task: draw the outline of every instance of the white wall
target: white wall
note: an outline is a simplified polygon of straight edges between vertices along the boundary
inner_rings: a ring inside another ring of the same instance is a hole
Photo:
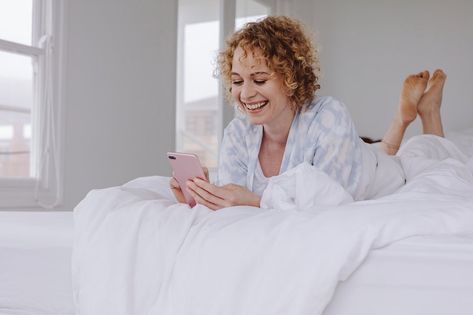
[[[405,0],[396,1],[390,0],[294,0],[295,9],[294,13],[308,25],[313,27],[319,45],[323,75],[321,94],[335,96],[345,102],[353,115],[360,134],[375,137],[381,137],[395,112],[398,100],[401,83],[407,74],[425,69],[432,70],[439,67],[446,71],[448,78],[445,89],[442,111],[445,128],[453,130],[473,126],[473,102],[469,96],[473,83],[473,13],[473,1]],[[408,136],[420,133],[420,124],[416,123],[408,131]]]
[[[72,209],[90,189],[118,185],[136,177],[170,173],[164,152],[174,148],[175,128],[175,75],[177,24],[177,0],[144,0],[136,1],[114,0],[69,0],[66,14],[67,62],[65,101],[66,132],[65,137],[65,195],[64,210]]]
[[[136,177],[157,174],[170,175],[164,152],[174,148],[175,126],[175,74],[177,26],[177,1],[69,0],[66,13],[67,65],[65,88],[65,200],[62,209],[71,210],[91,189],[118,185]],[[467,95],[472,84],[473,64],[470,59],[473,53],[473,20],[467,19],[473,12],[473,2],[456,0],[448,2],[423,0],[403,1],[373,0],[289,0],[290,12],[315,30],[315,37],[319,44],[323,76],[321,94],[337,96],[347,104],[356,122],[360,134],[375,137],[381,137],[396,108],[400,86],[405,75],[410,72],[443,67],[449,76],[445,91],[443,113],[446,129],[458,129],[472,125],[473,107]],[[420,130],[417,124],[408,134],[416,134]]]

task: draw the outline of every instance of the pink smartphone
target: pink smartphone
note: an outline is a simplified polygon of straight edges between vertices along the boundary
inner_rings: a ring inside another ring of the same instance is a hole
[[[192,207],[195,206],[196,203],[194,199],[187,190],[186,185],[186,181],[193,178],[197,177],[205,180],[206,177],[197,155],[190,153],[171,152],[167,152],[167,156],[170,162],[173,172],[173,176],[177,181],[182,191],[187,203]]]

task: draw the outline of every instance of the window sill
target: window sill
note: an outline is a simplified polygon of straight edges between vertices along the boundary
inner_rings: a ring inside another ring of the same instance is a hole
[[[13,179],[2,178],[0,181],[0,210],[3,210],[15,208],[25,208],[37,210],[48,208],[47,205],[51,203],[50,201],[56,199],[56,195],[50,188],[42,186],[37,189],[38,180],[34,178],[17,178]]]

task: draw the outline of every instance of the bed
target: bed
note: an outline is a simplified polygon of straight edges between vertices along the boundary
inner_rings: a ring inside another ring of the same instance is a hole
[[[71,260],[73,230],[73,220],[70,212],[0,212],[0,315],[65,315],[74,314],[72,299],[70,264]]]
[[[240,283],[236,288],[241,292],[245,290],[246,280],[236,270],[242,270],[260,281],[286,281],[285,285],[295,290],[299,288],[282,276],[266,279],[266,273],[275,275],[266,261],[258,261],[266,270],[252,270],[247,266],[233,266],[235,270],[222,268],[219,264],[238,252],[252,258],[252,243],[265,240],[252,234],[254,229],[246,230],[249,243],[240,249],[232,229],[232,223],[248,217],[249,209],[239,208],[230,215],[222,212],[222,218],[209,220],[205,209],[197,209],[192,216],[187,210],[172,206],[172,202],[158,199],[150,187],[166,179],[153,177],[136,180],[123,186],[99,192],[103,208],[90,217],[75,214],[76,224],[86,224],[91,228],[73,241],[73,214],[69,212],[0,212],[0,314],[74,314],[74,308],[81,314],[183,314],[191,306],[193,311],[186,314],[222,314],[222,303],[206,304],[206,297],[212,292],[212,300],[226,301],[226,288],[220,281]],[[392,234],[400,225],[385,225],[381,230],[385,238],[372,238],[370,243],[357,241],[356,252],[351,252],[337,274],[340,278],[334,291],[328,288],[326,296],[308,295],[292,309],[274,308],[278,303],[264,295],[257,295],[258,299],[252,300],[245,294],[233,295],[229,314],[258,314],[250,305],[259,307],[259,314],[318,314],[328,315],[361,314],[473,314],[473,215],[473,205],[469,200],[473,195],[466,196],[467,202],[458,203],[456,198],[444,199],[442,209],[456,211],[456,221],[448,211],[442,212],[438,223],[435,217],[428,217],[428,208],[419,216],[426,221],[400,236]],[[473,130],[454,135],[467,154],[473,153]],[[218,227],[232,251],[215,240],[211,231],[223,218],[228,223]],[[173,219],[189,218],[187,227],[200,226],[201,230],[179,230]],[[170,253],[160,256],[156,254],[160,250],[177,250],[181,253],[180,261],[165,261],[167,257],[179,257]],[[170,207],[169,217],[156,217],[156,207]],[[116,199],[109,196],[116,193],[119,198],[124,189],[128,195],[118,208]],[[179,271],[180,282],[159,277]],[[169,230],[161,234],[154,227],[164,222]],[[287,297],[293,298],[297,296],[290,292],[278,298],[284,306]],[[168,245],[183,235],[178,248]],[[303,286],[313,282],[302,279],[296,285]],[[135,202],[132,216],[126,206]],[[170,311],[167,307],[172,304],[184,304]],[[183,264],[186,257],[194,261],[193,265]],[[326,303],[311,304],[311,300],[326,300]],[[113,217],[101,210],[114,209]],[[259,283],[253,288],[268,289],[264,284]],[[224,257],[208,255],[216,250]],[[256,224],[266,213],[258,213]],[[462,226],[453,223],[467,218]],[[375,207],[368,202],[360,208]],[[262,257],[273,257],[274,253],[265,253]],[[208,295],[195,289],[209,290]],[[292,274],[296,277],[305,277],[305,274]],[[76,251],[71,259],[73,243]],[[299,225],[301,232],[308,226]],[[75,261],[71,275],[71,260]],[[458,194],[465,194],[465,190],[459,189]],[[78,242],[91,247],[79,246]],[[310,213],[301,216],[313,217]],[[167,292],[174,292],[171,297]]]
[[[376,314],[392,315],[400,314],[471,314],[473,310],[473,238],[456,236],[418,236],[397,242],[385,248],[372,251],[364,263],[348,280],[340,284],[333,299],[323,315]]]
[[[473,239],[468,237],[448,236],[419,236],[403,240],[381,249],[371,251],[363,265],[347,280],[340,284],[324,315],[383,314],[470,314],[473,309]],[[0,315],[65,315],[74,314],[70,266],[72,247],[72,213],[64,212],[32,213],[0,212]]]

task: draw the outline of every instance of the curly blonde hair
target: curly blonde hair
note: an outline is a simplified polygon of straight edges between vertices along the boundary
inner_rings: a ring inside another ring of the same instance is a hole
[[[236,49],[241,46],[245,53],[259,51],[270,69],[282,77],[291,102],[291,106],[294,111],[302,110],[313,100],[316,90],[320,88],[319,81],[320,68],[317,51],[306,34],[300,22],[284,16],[269,16],[259,21],[247,23],[244,27],[232,34],[226,41],[226,48],[218,54],[216,74],[222,78],[227,88],[227,97],[231,100],[231,77],[233,56]]]

